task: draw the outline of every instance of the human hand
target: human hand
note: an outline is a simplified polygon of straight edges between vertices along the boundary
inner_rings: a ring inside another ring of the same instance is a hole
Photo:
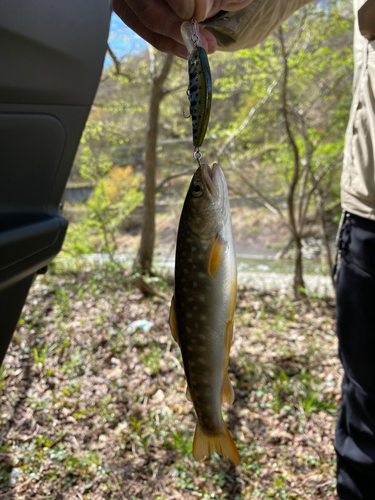
[[[180,29],[182,22],[194,18],[198,23],[216,14],[221,10],[233,11],[242,9],[254,0],[113,0],[113,8],[115,12],[127,26],[160,51],[177,55],[187,59],[187,50],[182,40]],[[215,36],[205,29],[200,28],[199,33],[201,42],[207,53],[214,53],[217,44]]]

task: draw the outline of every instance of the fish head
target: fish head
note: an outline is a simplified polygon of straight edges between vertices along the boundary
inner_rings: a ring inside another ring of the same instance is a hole
[[[219,166],[215,162],[211,168],[206,164],[201,164],[193,176],[185,202],[184,210],[187,217],[187,223],[191,231],[199,238],[205,240],[210,240],[218,234],[226,222],[230,213],[227,186],[223,172]]]

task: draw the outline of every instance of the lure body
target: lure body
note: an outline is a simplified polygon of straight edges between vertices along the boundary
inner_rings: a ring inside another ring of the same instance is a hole
[[[190,54],[188,64],[189,84],[190,113],[192,118],[193,140],[194,146],[198,148],[202,145],[205,137],[209,120],[212,100],[212,85],[211,74],[207,55],[204,49],[197,45]]]
[[[185,21],[181,27],[181,34],[188,51],[188,65],[189,83],[188,92],[190,103],[190,115],[192,119],[193,139],[193,145],[197,150],[202,145],[206,133],[210,115],[212,96],[212,82],[210,68],[207,55],[201,44],[199,36],[199,26],[195,21],[191,22]]]

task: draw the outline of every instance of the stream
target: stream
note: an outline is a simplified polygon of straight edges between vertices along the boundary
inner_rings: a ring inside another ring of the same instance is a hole
[[[239,254],[237,257],[238,279],[238,284],[258,290],[265,291],[278,290],[283,294],[291,292],[292,288],[294,264],[293,260],[284,259],[280,260],[276,260],[273,258],[255,255],[247,255]],[[318,259],[305,259],[303,263],[305,285],[309,294],[315,294],[333,296],[334,292],[331,280],[327,269],[322,269],[321,261]],[[154,258],[154,270],[163,274],[172,274],[174,267],[174,252],[168,256],[157,254]],[[115,256],[121,263],[131,266],[134,259],[134,254],[126,253],[120,253]],[[105,254],[89,254],[84,257],[89,261],[108,261],[109,257]]]

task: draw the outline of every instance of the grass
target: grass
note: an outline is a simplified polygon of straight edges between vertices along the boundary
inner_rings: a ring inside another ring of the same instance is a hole
[[[334,452],[332,442],[339,401],[340,366],[336,354],[333,300],[316,297],[296,303],[286,296],[241,289],[238,294],[235,335],[230,362],[230,375],[236,394],[235,404],[222,410],[239,449],[242,461],[237,467],[214,455],[202,462],[194,462],[191,451],[195,417],[192,407],[185,397],[185,384],[179,351],[171,337],[168,324],[169,303],[162,298],[145,299],[125,274],[109,264],[80,264],[70,259],[60,259],[45,277],[39,277],[33,286],[0,375],[0,498],[19,499],[148,499],[158,500],[181,499],[334,499]],[[149,332],[128,329],[130,323],[140,319],[152,320],[153,326]],[[167,280],[157,279],[152,285],[171,296]]]

